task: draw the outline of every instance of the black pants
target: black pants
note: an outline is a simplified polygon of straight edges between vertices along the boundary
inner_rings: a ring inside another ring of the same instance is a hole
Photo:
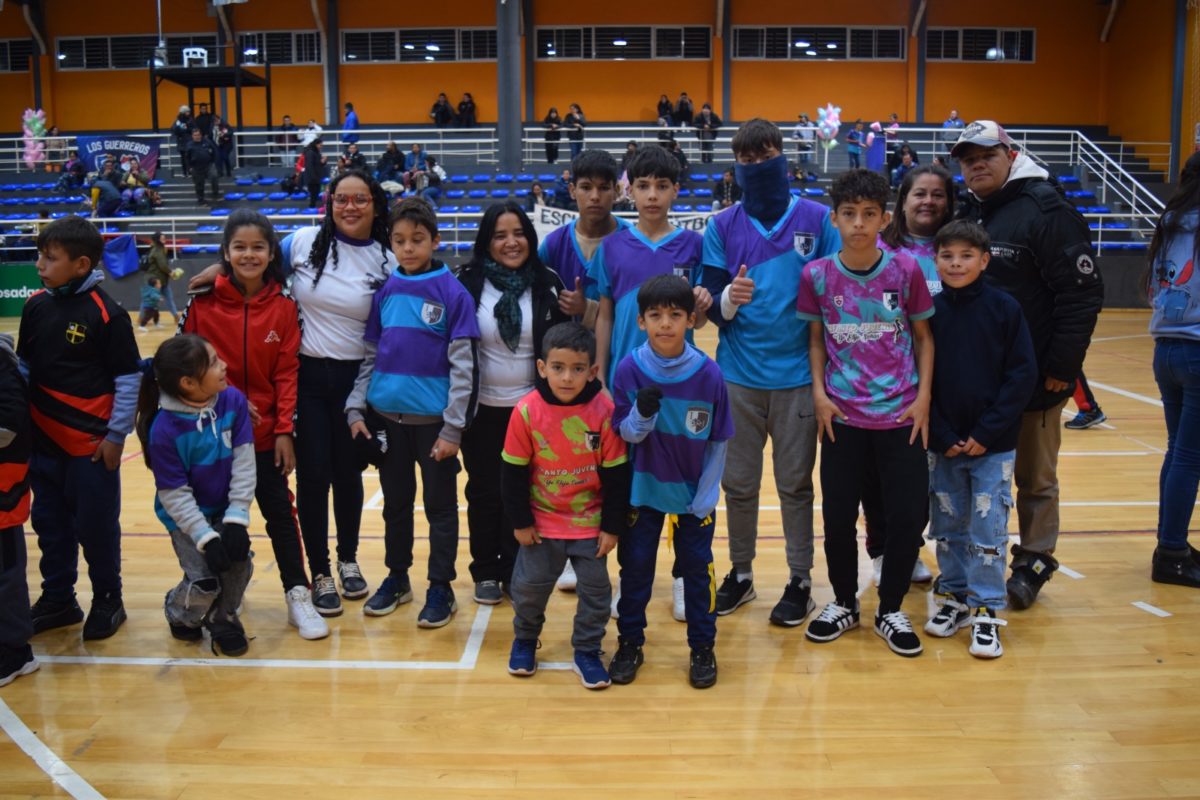
[[[884,510],[880,479],[877,469],[863,469],[863,492],[861,501],[866,531],[866,552],[871,559],[884,555],[886,546],[887,532],[886,514]],[[926,502],[922,531],[929,522],[929,506]]]
[[[835,424],[836,440],[822,443],[820,475],[823,498],[824,544],[830,580],[837,600],[842,603],[853,602],[857,591],[858,573],[857,521],[859,504],[863,496],[863,472],[872,469],[877,471],[887,532],[879,594],[879,610],[884,613],[899,610],[904,596],[908,590],[928,511],[928,464],[920,439],[909,445],[912,427],[887,430],[871,430]]]
[[[470,571],[474,582],[493,580],[507,583],[511,580],[513,567],[519,546],[515,538],[512,524],[504,512],[500,487],[503,448],[512,408],[479,405],[471,426],[464,434],[461,451],[468,478],[465,490],[471,557]]]
[[[413,563],[414,525],[414,505],[416,494],[415,466],[421,469],[424,509],[429,528],[430,549],[428,579],[430,583],[450,584],[456,577],[455,567],[459,530],[457,506],[457,474],[461,468],[456,457],[437,462],[430,455],[442,427],[442,422],[419,425],[403,425],[387,420],[388,448],[379,474],[384,498],[385,562],[391,574],[407,573]]]
[[[198,202],[204,202],[205,183],[211,179],[211,185],[213,200],[215,201],[219,199],[219,193],[218,172],[211,166],[204,167],[195,167],[191,170],[191,174]]]
[[[321,189],[321,183],[319,182],[306,184],[309,195],[310,207],[318,207],[319,197]]]
[[[713,153],[714,147],[714,141],[711,139],[705,139],[701,141],[701,150],[702,154],[701,159],[702,163],[712,163],[714,159]]]
[[[26,578],[27,560],[26,542],[22,526],[18,525],[0,530],[0,648],[23,649],[28,643],[33,634],[28,587]]]
[[[287,479],[274,464],[274,450],[256,452],[256,472],[257,478],[255,497],[261,513],[265,520],[266,530],[271,542],[283,587],[285,592],[296,586],[308,586],[304,563],[304,549],[294,506],[294,497],[288,485]]]
[[[316,358],[300,355],[296,430],[298,513],[311,575],[330,575],[328,499],[332,487],[337,541],[337,560],[356,561],[363,502],[363,487],[361,470],[344,413],[345,400],[353,387],[361,362]]]
[[[548,141],[545,145],[546,160],[550,164],[555,164],[558,158],[559,146],[557,142],[552,143]]]

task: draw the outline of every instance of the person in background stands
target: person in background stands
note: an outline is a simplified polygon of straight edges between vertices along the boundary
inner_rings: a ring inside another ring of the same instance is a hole
[[[458,106],[457,122],[459,128],[473,128],[477,126],[477,109],[471,93],[467,92],[463,94]]]
[[[561,129],[563,122],[556,107],[551,107],[543,121],[546,159],[549,164],[556,163],[559,151],[559,142],[561,138]]]
[[[344,132],[342,138],[343,144],[350,145],[359,141],[359,134],[356,132],[360,126],[359,119],[352,103],[346,102],[344,105],[345,116],[343,126]]]
[[[454,120],[454,111],[450,105],[444,92],[439,94],[430,112],[430,116],[433,120],[436,127],[440,129],[450,127]]]
[[[722,124],[721,120],[713,111],[709,103],[704,103],[700,113],[693,121],[697,131],[697,136],[701,142],[702,163],[713,163],[713,148],[717,135],[717,131]]]

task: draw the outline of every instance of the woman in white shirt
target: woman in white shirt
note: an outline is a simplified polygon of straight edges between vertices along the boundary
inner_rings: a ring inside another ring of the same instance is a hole
[[[472,560],[470,569],[475,585],[475,601],[484,604],[498,604],[511,576],[518,545],[511,524],[504,513],[500,490],[501,458],[508,422],[517,401],[533,389],[542,339],[550,326],[571,319],[559,309],[558,295],[565,289],[557,273],[541,263],[537,256],[537,235],[527,215],[517,203],[510,201],[490,206],[482,218],[471,261],[462,267],[457,276],[475,300],[481,337],[479,349],[479,401],[476,415],[463,437],[461,449],[468,478],[465,493],[468,504],[468,525]]]

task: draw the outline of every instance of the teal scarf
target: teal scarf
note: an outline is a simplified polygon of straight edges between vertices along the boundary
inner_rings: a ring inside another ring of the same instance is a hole
[[[484,261],[484,276],[503,294],[493,309],[494,314],[502,340],[512,352],[516,352],[519,346],[522,323],[522,315],[520,305],[520,297],[530,288],[533,278],[533,271],[529,262],[514,270],[500,265],[490,258]]]

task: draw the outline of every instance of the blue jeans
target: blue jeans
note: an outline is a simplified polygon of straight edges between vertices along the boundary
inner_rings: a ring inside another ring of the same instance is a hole
[[[440,198],[442,193],[441,188],[436,186],[432,186],[421,190],[420,195],[422,197],[430,203],[434,208],[438,207]]]
[[[1158,338],[1155,345],[1153,368],[1162,399],[1167,431],[1167,448],[1160,474],[1160,499],[1158,529],[1158,544],[1165,549],[1182,550],[1188,546],[1188,530],[1197,495],[1197,487],[1200,482],[1200,342],[1173,338]]]
[[[860,153],[847,150],[848,158],[848,164],[850,169],[855,169],[860,168]]]
[[[673,528],[673,544],[676,554],[676,568],[684,583],[688,643],[690,647],[710,646],[715,642],[716,628],[715,598],[716,589],[712,550],[716,516],[714,512],[702,520],[690,514],[679,514]],[[644,506],[630,511],[637,516],[625,534],[621,536],[617,550],[620,567],[620,599],[618,603],[618,632],[622,638],[638,646],[644,644],[647,621],[645,611],[650,598],[655,573],[657,549],[666,514]]]
[[[1009,513],[1013,503],[1011,487],[1016,451],[1005,451],[972,457],[963,455],[952,458],[929,452],[931,509],[930,538],[936,541],[941,590],[965,600],[970,608],[1003,609],[1006,604],[1005,576]]]

